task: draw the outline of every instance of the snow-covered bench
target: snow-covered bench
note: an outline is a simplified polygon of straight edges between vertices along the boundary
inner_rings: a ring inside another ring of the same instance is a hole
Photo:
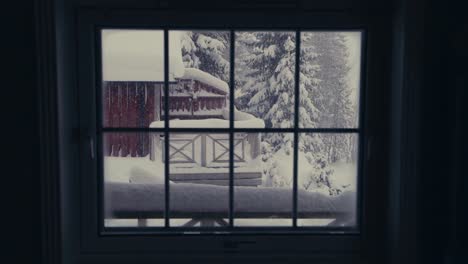
[[[165,201],[165,184],[133,183],[122,183],[108,182],[105,189],[106,203],[105,213],[107,218],[117,219],[121,218],[132,219],[141,219],[140,225],[145,226],[145,219],[158,218],[164,218]],[[225,186],[217,186],[209,185],[176,183],[178,184],[170,184],[170,217],[174,219],[180,218],[199,219],[206,219],[218,222],[223,222],[223,218],[227,218],[227,213],[229,201],[229,189]],[[292,194],[291,189],[258,187],[235,187],[234,211],[237,218],[290,218],[292,209]],[[298,190],[298,218],[336,219],[328,225],[337,226],[354,224],[355,192],[347,192],[335,197],[330,197],[323,194]]]

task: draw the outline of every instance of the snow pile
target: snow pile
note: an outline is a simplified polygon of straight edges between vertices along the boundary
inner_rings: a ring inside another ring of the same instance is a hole
[[[192,79],[206,84],[216,88],[226,93],[227,95],[229,92],[229,87],[227,83],[215,77],[210,74],[195,68],[186,68],[184,72],[183,76],[179,77],[182,79]]]
[[[123,213],[132,214],[134,218],[142,214],[157,214],[163,212],[165,207],[164,198],[164,184],[108,183],[107,183],[105,188],[106,194],[106,211],[108,216],[113,217]],[[179,214],[198,212],[218,214],[227,212],[229,203],[229,187],[198,184],[178,183],[171,186],[170,196],[171,216],[175,217]],[[261,213],[265,215],[281,215],[290,216],[292,209],[292,190],[288,188],[238,187],[234,187],[234,210],[240,218]],[[308,215],[330,213],[331,217],[334,213],[351,215],[354,213],[356,196],[355,192],[346,192],[338,196],[333,197],[303,190],[298,190],[298,209],[301,215]]]
[[[298,175],[299,187],[309,191],[318,192],[327,195],[335,195],[342,191],[356,191],[357,175],[357,168],[355,162],[346,163],[344,162],[340,162],[332,163],[327,166],[322,168],[316,164],[311,164],[307,158],[307,154],[299,151]]]
[[[124,183],[133,182],[158,183],[164,184],[164,164],[158,160],[156,161],[152,161],[148,158],[136,157],[104,157],[104,178],[106,182],[120,182]]]
[[[102,59],[103,81],[145,81],[164,82],[164,34],[162,30],[117,30],[102,30]],[[171,32],[169,35],[169,73],[170,81],[174,81],[174,78],[181,77],[184,73],[180,43],[180,32]]]
[[[333,174],[334,184],[341,187],[346,188],[346,190],[351,191],[356,191],[357,177],[357,164],[353,163],[339,162],[337,162],[330,165],[334,172]]]
[[[311,154],[298,151],[298,188],[313,192],[317,192],[326,195],[335,195],[335,190],[355,191],[357,182],[357,166],[356,162],[347,162],[341,161],[330,164],[323,168],[318,167],[316,163],[311,164],[307,156]],[[262,148],[262,168],[264,180],[264,186],[271,186],[275,187],[284,186],[292,186],[293,168],[293,155],[292,151],[287,152],[285,146],[268,155],[268,150]],[[267,143],[263,140],[262,144]]]
[[[248,120],[255,119],[257,118],[253,115],[252,114],[240,111],[234,106],[234,120],[237,121],[243,121]],[[222,112],[223,118],[227,120],[229,119],[229,108],[224,108]],[[263,127],[261,128],[264,128],[264,124]],[[263,123],[263,120],[262,121]]]
[[[163,184],[165,183],[165,179],[158,174],[143,168],[135,166],[133,166],[130,170],[130,175],[129,182],[134,183],[148,183],[159,184]]]
[[[224,98],[227,96],[223,95],[222,95],[205,91],[206,90],[201,90],[199,91],[194,93],[193,96],[194,98],[203,97],[211,97],[220,98]]]

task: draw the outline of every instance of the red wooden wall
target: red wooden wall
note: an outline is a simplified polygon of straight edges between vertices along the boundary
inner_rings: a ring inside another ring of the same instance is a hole
[[[136,128],[134,127],[148,128],[150,123],[161,118],[160,109],[164,107],[162,94],[163,84],[148,82],[105,82],[103,86],[102,104],[103,108],[103,127]],[[103,137],[103,144],[104,155],[109,156],[130,157],[144,157],[149,155],[150,142],[148,133],[121,132],[123,133],[105,133]],[[226,102],[226,98],[205,98],[201,97],[192,101],[188,101],[188,97],[180,98],[172,95],[169,99],[169,104],[170,112],[183,109],[197,111],[200,109],[221,109],[225,107]],[[197,86],[197,90],[202,89],[222,95],[223,93],[205,84],[195,82]],[[207,118],[215,116],[206,115],[206,116],[188,114],[187,116],[175,115],[173,117],[184,119]]]
[[[125,128],[142,127],[147,128],[151,122],[155,120],[155,93],[160,93],[161,84],[144,82],[105,82],[103,86],[103,123],[104,127],[116,127]],[[119,156],[124,157],[128,156],[135,157],[143,157],[148,155],[150,145],[148,133],[135,133],[104,133],[103,149],[106,156]]]

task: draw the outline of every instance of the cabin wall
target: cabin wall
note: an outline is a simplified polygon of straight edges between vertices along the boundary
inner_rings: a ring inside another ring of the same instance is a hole
[[[139,127],[149,127],[150,123],[159,119],[160,99],[162,84],[157,83],[139,82],[104,82],[103,89],[102,121],[104,127],[122,127],[126,128]],[[149,136],[143,133],[110,133],[103,135],[104,155],[109,156],[122,156],[143,157],[149,155],[150,143]]]
[[[151,82],[122,82],[108,81],[103,83],[103,90],[102,121],[104,127],[124,127],[128,128],[137,127],[148,127],[154,121],[162,120],[164,117],[164,110],[163,84]],[[198,92],[202,90],[214,94],[220,95],[220,97],[203,97],[193,98],[186,95],[171,95],[169,99],[170,118],[191,119],[222,118],[222,110],[227,106],[226,95],[220,91],[210,86],[197,81],[185,80],[181,80],[176,84],[170,86],[170,89],[185,91],[191,86],[192,91]],[[104,155],[108,156],[135,157],[144,157],[150,154],[150,140],[149,136],[143,133],[110,133],[103,136]]]

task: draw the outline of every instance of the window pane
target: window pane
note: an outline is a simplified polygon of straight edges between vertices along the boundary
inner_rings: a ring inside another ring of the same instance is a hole
[[[162,147],[160,143],[160,139],[161,135],[157,133],[104,133],[103,138],[103,153],[104,187],[106,194],[104,202],[105,202],[106,213],[105,226],[109,227],[124,226],[135,226],[139,225],[154,226],[164,226],[164,210],[165,206],[164,197],[164,166],[161,159]]]
[[[208,128],[204,133],[170,132],[169,149],[165,149],[164,132],[104,132],[102,139],[104,186],[105,227],[152,226],[163,227],[165,223],[165,162],[169,162],[169,209],[170,227],[218,227],[229,226],[229,177],[230,145],[228,133],[210,132],[209,128],[229,128],[230,31],[169,31],[169,50],[164,51],[164,32],[160,30],[102,30],[102,127],[165,128],[165,100],[168,101],[169,128]],[[246,31],[235,33],[235,60],[234,128],[294,128],[295,112],[295,32],[283,31]],[[299,98],[299,128],[358,128],[360,82],[361,32],[301,32],[301,40]],[[238,130],[234,134],[233,164],[234,168],[234,226],[292,226],[293,205],[294,133],[249,133]],[[298,226],[356,226],[357,195],[358,133],[299,133],[298,166]],[[164,90],[164,52],[169,54],[169,92],[166,98]],[[165,160],[165,151],[169,151],[169,161]]]
[[[229,134],[203,133],[198,134],[174,133],[170,133],[170,179],[172,184],[170,186],[170,225],[192,227],[196,226],[209,227],[226,225],[228,221],[229,201]]]
[[[301,32],[300,76],[299,127],[306,128],[358,128],[360,82],[361,42],[361,32]]]
[[[235,44],[235,106],[237,110],[234,115],[235,119],[235,127],[261,128],[265,127],[270,128],[290,128],[294,127],[294,106],[295,66],[295,32],[285,32],[271,31],[269,32],[237,32]]]
[[[235,218],[234,223],[237,226],[292,226],[292,201],[293,195],[292,191],[293,177],[293,152],[292,147],[294,138],[292,133],[236,133],[234,141],[234,183],[235,187],[234,196],[234,214]]]
[[[102,87],[102,118],[104,127],[148,127],[150,123],[160,119],[160,100],[164,82],[164,35],[162,30],[113,30],[101,30],[102,42],[102,76],[103,80]],[[170,59],[175,61],[182,58],[175,53]],[[175,67],[170,67],[170,76],[175,75]]]
[[[169,92],[169,103],[170,127],[211,128],[225,128],[229,127],[229,97],[230,45],[230,31],[169,31],[169,44],[170,54],[181,54],[180,59],[176,62],[173,58],[169,62],[177,65],[177,73],[171,81]]]
[[[315,226],[319,225],[354,226],[355,222],[356,209],[357,169],[358,138],[357,134],[308,133],[300,134],[298,165],[298,225],[303,226]]]

